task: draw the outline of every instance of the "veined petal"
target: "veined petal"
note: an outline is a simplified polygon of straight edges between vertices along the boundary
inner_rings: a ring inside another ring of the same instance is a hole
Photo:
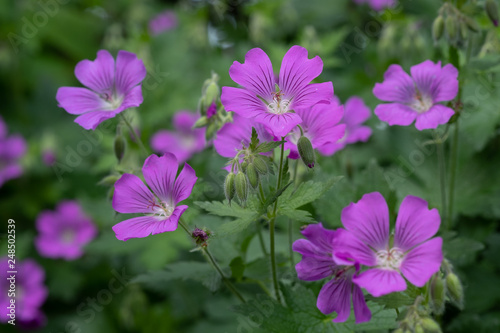
[[[147,72],[142,60],[137,58],[136,54],[121,50],[118,53],[116,62],[115,85],[117,92],[122,95],[126,95],[131,89],[138,85],[143,81],[146,76]]]
[[[175,181],[173,196],[173,199],[175,204],[188,198],[189,197],[196,182],[197,178],[193,169],[189,164],[185,163],[182,170]]]
[[[354,284],[352,286],[352,298],[356,324],[367,322],[371,321],[371,312],[366,303],[365,298],[362,291],[360,287]]]
[[[268,101],[272,100],[272,93],[275,92],[275,82],[272,65],[270,60],[266,53],[261,48],[254,48],[247,52],[245,56],[245,62],[242,64],[236,61],[231,66],[229,70],[229,74],[232,80],[257,95]]]
[[[106,120],[114,117],[124,109],[120,106],[118,109],[110,111],[100,111],[90,112],[80,115],[73,121],[88,130],[95,130],[100,123]]]
[[[301,231],[302,235],[306,237],[310,242],[316,246],[323,252],[327,254],[331,258],[334,239],[337,231],[326,229],[323,226],[321,222],[316,224],[309,224],[305,229]]]
[[[446,64],[441,70],[436,79],[434,83],[433,95],[432,96],[435,103],[444,101],[448,101],[453,99],[457,96],[459,84],[458,79],[458,70],[451,64]]]
[[[307,108],[312,106],[318,103],[324,103],[328,104],[328,101],[330,101],[333,95],[333,86],[332,82],[326,82],[320,83],[309,84],[298,90],[295,94],[291,96],[285,94],[285,98],[292,98],[290,107],[291,111],[299,108]]]
[[[294,266],[297,272],[298,278],[305,281],[314,281],[322,279],[333,275],[336,265],[333,261],[331,257],[327,258],[311,257],[304,255],[301,261]]]
[[[106,50],[101,50],[97,52],[97,57],[95,61],[83,60],[78,63],[75,68],[75,75],[80,82],[85,86],[98,93],[111,93],[113,89],[115,70],[115,63],[111,54]]]
[[[454,114],[455,112],[450,108],[440,104],[435,104],[427,111],[423,113],[417,115],[415,125],[418,130],[431,129],[436,129],[439,125],[446,124]]]
[[[407,253],[401,264],[400,270],[405,277],[413,284],[418,287],[423,287],[434,273],[435,273],[439,270],[443,259],[442,250],[442,240],[440,237],[436,237],[418,246]]]
[[[173,231],[177,229],[178,225],[178,222],[181,216],[185,211],[188,207],[189,206],[183,205],[179,206],[177,206],[172,214],[168,219],[157,221],[153,230],[152,231],[153,235],[165,232]]]
[[[124,110],[133,107],[137,107],[141,105],[143,101],[142,91],[142,87],[141,85],[137,85],[130,90],[128,92],[125,96],[123,102],[122,100],[121,106],[122,110]]]
[[[115,189],[113,195],[113,201],[112,205],[114,210],[120,213],[152,213],[153,211],[151,205],[155,202],[155,198],[153,194],[142,181],[140,178],[132,174],[123,174],[119,180],[115,182]]]
[[[98,94],[90,90],[85,88],[71,87],[60,87],[57,92],[56,99],[59,104],[58,106],[65,109],[67,113],[78,115],[89,112],[96,111],[103,111],[106,107],[104,100],[100,98]]]
[[[288,112],[283,114],[275,114],[266,112],[264,113],[259,113],[254,119],[268,128],[271,133],[276,137],[280,138],[287,135],[294,127],[302,122],[300,116],[295,113]]]
[[[261,100],[253,93],[247,90],[239,88],[227,87],[222,87],[221,101],[226,111],[232,111],[241,116],[246,118],[250,118],[254,117],[259,114],[263,113],[267,113],[267,105]]]
[[[156,224],[160,222],[157,217],[151,216],[142,216],[134,218],[125,220],[113,226],[112,228],[116,235],[117,239],[125,241],[131,238],[143,238],[149,236],[156,228]]]
[[[338,265],[353,265],[357,263],[367,266],[374,266],[376,263],[376,257],[375,253],[368,245],[355,235],[352,233],[343,229],[338,229],[333,244],[333,258]]]
[[[224,157],[231,158],[236,157],[237,150],[241,150],[243,145],[248,146],[252,131],[252,126],[255,126],[254,122],[241,116],[234,114],[232,123],[226,123],[217,133],[217,135],[214,141],[214,146],[218,154]]]
[[[406,196],[402,202],[397,217],[395,229],[394,246],[405,252],[417,245],[427,240],[431,237],[434,236],[439,229],[440,223],[440,218],[439,213],[436,208],[429,210],[427,201],[414,196]]]
[[[178,168],[178,162],[174,155],[170,153],[166,153],[160,157],[156,155],[150,155],[145,161],[142,169],[145,180],[148,185],[159,199],[170,204],[174,204],[173,195],[176,175]]]
[[[398,292],[406,290],[407,286],[405,281],[398,271],[393,270],[383,269],[374,268],[376,269],[370,269],[364,272],[357,276],[353,276],[353,282],[359,286],[366,289],[372,296],[378,297],[394,292]]]
[[[416,94],[414,82],[410,76],[404,71],[400,65],[391,65],[385,73],[384,76],[384,81],[376,84],[373,90],[374,95],[379,99],[383,101],[403,103],[411,103]]]
[[[392,103],[388,104],[380,104],[375,108],[374,112],[380,120],[387,122],[390,126],[395,125],[407,126],[413,123],[413,122],[417,117],[418,113],[407,105],[396,103]]]
[[[324,314],[328,314],[333,312],[337,312],[337,316],[332,322],[345,322],[349,317],[351,310],[351,289],[352,283],[348,277],[340,276],[339,278],[333,279],[323,286],[318,296],[317,303],[318,309]]]
[[[364,122],[371,117],[371,112],[362,99],[358,97],[354,96],[346,101],[344,109],[345,109],[344,116],[342,122],[346,124],[350,128],[356,127]]]
[[[341,219],[344,227],[362,241],[374,249],[378,250],[387,248],[389,237],[389,212],[387,204],[383,196],[378,192],[373,192],[364,195],[357,203],[352,203],[344,209],[341,214]]]

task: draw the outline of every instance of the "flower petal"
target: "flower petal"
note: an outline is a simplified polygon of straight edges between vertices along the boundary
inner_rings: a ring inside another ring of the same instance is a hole
[[[353,283],[352,290],[352,298],[356,324],[367,322],[371,320],[371,312],[366,303],[365,298],[362,291],[360,287],[354,284]]]
[[[349,132],[348,133],[345,143],[350,144],[358,142],[367,142],[370,137],[372,133],[372,131],[370,127],[364,126],[360,126]]]
[[[454,114],[455,112],[450,108],[440,104],[436,104],[431,107],[428,111],[417,115],[416,121],[415,125],[418,130],[431,129],[436,129],[439,125],[446,124]]]
[[[411,103],[416,93],[414,83],[411,77],[404,71],[400,65],[391,65],[385,73],[384,76],[384,81],[381,83],[376,83],[372,93],[379,99],[383,101],[405,103]]]
[[[310,257],[304,255],[301,261],[294,266],[297,272],[298,278],[305,281],[314,281],[322,279],[333,275],[334,270],[336,266],[331,257],[327,258],[315,257]],[[302,241],[308,241],[301,239],[303,240],[298,240],[295,242]],[[295,249],[294,247],[294,251],[301,252]]]
[[[82,114],[88,112],[97,111],[101,111],[105,109],[105,105],[104,100],[101,99],[98,94],[90,90],[85,88],[71,87],[60,87],[57,92],[56,99],[59,104],[58,106],[65,109],[68,113],[77,115]]]
[[[337,312],[337,316],[332,322],[344,322],[349,318],[351,310],[351,291],[352,283],[349,278],[342,276],[339,278],[333,279],[323,286],[318,296],[317,303],[318,309],[324,314],[328,314],[333,312]]]
[[[413,284],[418,287],[423,287],[434,273],[435,273],[439,270],[443,259],[442,250],[442,240],[439,236],[424,243],[409,251],[403,260],[400,269],[403,275]]]
[[[323,226],[321,222],[316,224],[309,224],[305,229],[301,231],[302,235],[306,237],[309,241],[325,253],[331,258],[332,249],[334,240],[337,231],[326,229]]]
[[[115,233],[117,239],[125,241],[131,238],[143,238],[149,236],[156,228],[156,224],[160,222],[156,217],[150,216],[142,216],[134,218],[125,220],[113,226],[112,228]]]
[[[367,266],[374,266],[376,263],[376,258],[375,253],[367,244],[350,232],[343,229],[338,229],[333,244],[333,258],[338,265],[351,265],[358,263]]]
[[[142,60],[137,58],[136,54],[121,50],[118,53],[116,63],[116,67],[115,86],[118,93],[122,95],[126,95],[131,89],[138,85],[143,81],[146,76],[147,72]]]
[[[73,121],[81,126],[85,129],[90,130],[90,129],[95,130],[100,123],[106,120],[114,117],[124,109],[120,106],[118,109],[111,111],[101,111],[89,112],[81,115]]]
[[[173,196],[173,199],[175,204],[188,198],[189,197],[196,182],[198,178],[197,178],[193,169],[189,164],[185,163],[182,170],[175,181]]]
[[[379,119],[386,122],[390,125],[396,125],[407,126],[413,123],[413,122],[417,117],[418,113],[407,105],[396,103],[392,103],[388,104],[380,104],[375,108],[374,113],[377,115]]]
[[[115,65],[112,55],[106,50],[101,50],[97,52],[97,57],[95,61],[83,60],[78,63],[75,68],[75,75],[80,82],[85,86],[98,93],[112,93],[114,83]]]
[[[333,95],[333,86],[332,82],[326,82],[320,83],[309,84],[297,92],[291,103],[290,109],[294,110],[300,108],[307,108],[312,106],[318,103],[324,103],[328,104],[328,101],[330,101]]]
[[[232,111],[241,116],[246,118],[250,118],[254,117],[259,114],[263,113],[267,113],[267,107],[262,100],[261,100],[253,93],[247,90],[239,88],[229,87],[222,87],[221,101],[226,111]]]
[[[441,68],[441,62],[436,63],[436,64],[429,60],[417,65],[416,65],[411,68],[411,73],[419,91],[432,97],[434,103],[451,100],[456,97],[458,90],[458,70],[453,65],[449,64]]]
[[[406,283],[400,273],[394,270],[382,269],[374,268],[376,269],[370,269],[364,272],[357,276],[353,276],[353,282],[359,286],[366,289],[372,296],[378,297],[394,292],[404,291],[407,287]]]
[[[440,218],[439,213],[436,208],[429,210],[427,201],[414,196],[406,196],[402,202],[399,211],[396,222],[394,241],[394,246],[406,252],[415,246],[427,240],[431,237],[434,236],[439,229],[440,223]]]
[[[352,128],[363,123],[370,118],[371,114],[370,108],[367,107],[363,100],[359,97],[353,96],[346,101],[344,108],[345,109],[344,116],[342,122],[346,124],[350,128]]]
[[[276,114],[265,112],[257,115],[254,119],[258,122],[266,126],[273,135],[279,138],[286,136],[293,128],[302,122],[301,118],[298,114],[289,112],[282,114]]]
[[[174,205],[173,195],[176,175],[178,168],[178,162],[174,155],[170,153],[166,153],[160,157],[156,155],[150,155],[145,161],[142,169],[145,180],[148,185],[159,199],[168,203]]]
[[[344,227],[362,241],[371,247],[376,250],[387,248],[389,237],[389,213],[387,204],[383,196],[378,192],[373,192],[364,195],[357,203],[352,203],[344,209],[341,214],[341,219]]]
[[[275,92],[275,80],[272,65],[270,60],[266,53],[261,48],[254,48],[247,52],[245,56],[245,62],[242,64],[236,61],[231,66],[229,70],[229,74],[232,80],[257,95],[268,101],[272,101],[272,93]]]
[[[155,200],[154,196],[140,178],[132,174],[123,174],[119,180],[115,182],[112,205],[114,210],[120,213],[152,213],[152,207],[150,207]]]
[[[130,90],[128,92],[125,96],[123,101],[121,105],[122,110],[124,110],[133,107],[137,107],[141,105],[143,101],[142,90],[142,89],[141,85],[139,85],[134,87]]]
[[[153,235],[165,232],[168,232],[176,230],[178,226],[178,222],[181,216],[185,211],[188,207],[189,206],[183,205],[179,206],[177,206],[172,214],[168,219],[159,221],[156,222],[155,227],[152,231]]]

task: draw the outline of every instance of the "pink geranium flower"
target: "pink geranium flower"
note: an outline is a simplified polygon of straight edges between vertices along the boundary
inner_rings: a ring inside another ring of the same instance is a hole
[[[406,196],[401,204],[395,227],[393,244],[390,239],[389,224],[389,213],[387,203],[381,194],[376,192],[366,194],[356,203],[352,203],[342,211],[341,220],[346,230],[340,229],[334,243],[334,259],[337,264],[360,264],[371,268],[352,278],[353,282],[377,297],[393,292],[404,291],[407,287],[405,278],[417,287],[423,287],[433,274],[437,272],[440,268],[443,257],[442,252],[442,239],[438,237],[430,239],[438,231],[440,224],[440,217],[436,208],[428,210],[428,204],[425,200],[412,196]]]
[[[174,11],[167,10],[152,18],[149,23],[149,29],[152,35],[156,36],[166,31],[170,30],[174,28],[178,25],[178,20],[176,15]]]
[[[194,113],[187,111],[178,111],[173,118],[173,125],[176,131],[161,130],[154,135],[151,140],[151,145],[154,151],[161,153],[165,153],[169,152],[175,155],[179,163],[183,162],[190,159],[195,154],[202,151],[206,147],[205,132],[205,128],[193,129],[193,126],[200,117]]]
[[[73,201],[61,201],[58,205],[55,211],[43,211],[37,216],[36,224],[39,234],[35,241],[35,245],[40,254],[45,257],[52,258],[62,258],[66,260],[75,260],[83,255],[83,247],[91,241],[97,235],[97,229],[92,221],[86,216],[77,202]]]
[[[333,97],[333,87],[331,82],[310,84],[313,79],[321,74],[323,67],[323,63],[319,56],[309,59],[306,48],[294,46],[284,55],[278,79],[274,76],[271,62],[265,51],[255,47],[246,54],[244,63],[234,62],[229,71],[231,79],[244,88],[222,87],[221,101],[227,111],[232,111],[246,118],[252,118],[256,121],[266,125],[274,135],[281,138],[290,132],[293,127],[302,122],[301,118],[294,110],[301,108],[308,108],[319,102],[327,103]]]
[[[439,125],[447,123],[454,113],[453,109],[438,103],[454,99],[458,92],[458,70],[450,63],[441,68],[441,61],[436,64],[429,60],[411,67],[411,77],[398,65],[391,65],[384,75],[384,82],[376,84],[373,90],[374,95],[381,100],[391,102],[390,104],[381,104],[376,107],[374,112],[382,121],[386,121],[390,125],[397,125],[408,126],[416,120],[415,126],[418,130],[435,129]]]
[[[18,177],[22,175],[23,169],[19,162],[20,159],[25,155],[27,148],[24,138],[16,134],[8,136],[7,127],[1,116],[0,119],[0,187],[7,181]]]
[[[354,2],[358,4],[362,4],[367,3],[374,10],[379,11],[383,9],[393,7],[395,4],[395,0],[354,0]]]
[[[302,254],[302,260],[295,266],[299,279],[307,281],[314,281],[326,278],[331,278],[331,280],[323,286],[319,294],[317,302],[317,306],[320,311],[325,314],[336,312],[337,316],[332,322],[344,322],[349,318],[351,310],[351,297],[357,324],[371,320],[371,313],[366,304],[361,288],[351,282],[358,269],[350,263],[347,265],[339,265],[334,262],[332,254],[334,250],[333,246],[336,236],[336,231],[325,229],[320,223],[308,225],[301,233],[308,239],[299,239],[293,243],[293,250]]]
[[[56,97],[60,107],[64,108],[70,114],[79,115],[74,121],[86,129],[94,129],[103,121],[114,117],[119,113],[129,108],[139,106],[143,101],[141,83],[146,76],[146,70],[142,60],[137,59],[135,54],[125,51],[119,51],[116,62],[107,50],[99,50],[95,61],[85,60],[79,62],[75,68],[75,76],[87,88],[73,87],[59,87]]]
[[[141,213],[146,215],[126,220],[116,224],[113,228],[117,238],[125,241],[131,238],[140,238],[177,229],[179,218],[189,206],[177,204],[189,197],[197,179],[194,169],[186,163],[177,178],[178,162],[174,155],[169,152],[160,157],[153,155],[149,156],[144,163],[142,170],[147,187],[140,178],[132,174],[125,174],[116,182],[112,206],[118,213]]]

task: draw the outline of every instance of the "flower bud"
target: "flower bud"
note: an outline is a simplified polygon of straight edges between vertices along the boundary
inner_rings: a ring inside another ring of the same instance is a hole
[[[195,123],[193,126],[193,128],[200,128],[205,127],[208,123],[208,118],[205,116],[201,116]]]
[[[476,21],[473,19],[467,16],[464,16],[463,18],[469,29],[474,32],[480,32],[480,28]]]
[[[214,137],[216,133],[219,129],[219,124],[218,126],[217,122],[211,122],[207,127],[205,137],[206,135],[206,140],[209,141]]]
[[[498,7],[495,1],[493,0],[486,0],[485,5],[485,9],[488,16],[496,28],[497,26],[498,28],[499,18],[499,14]]]
[[[429,317],[425,317],[427,318],[422,318],[420,323],[425,331],[425,332],[430,333],[440,333],[442,332],[440,327],[438,323]]]
[[[263,175],[266,175],[268,171],[267,163],[265,162],[264,157],[260,156],[262,155],[258,155],[254,158],[253,163],[257,172]]]
[[[454,16],[447,16],[445,23],[447,35],[450,42],[455,40],[457,36],[457,28],[458,30],[456,19]]]
[[[247,172],[246,171],[248,164],[246,161],[243,161],[241,164],[241,169],[243,172]]]
[[[248,178],[248,180],[250,184],[254,189],[257,188],[257,187],[259,183],[259,176],[253,163],[249,163],[246,169],[246,174]]]
[[[446,282],[448,294],[450,298],[457,306],[461,308],[463,304],[463,288],[461,283],[460,280],[457,275],[453,273],[449,273],[446,277]]]
[[[111,186],[113,186],[115,183],[120,177],[116,175],[109,175],[105,177],[98,182],[98,185]]]
[[[118,160],[119,163],[122,159],[126,149],[126,144],[125,140],[121,134],[115,137],[114,145],[114,149],[115,155]]]
[[[421,324],[419,323],[417,323],[414,328],[414,333],[426,333]]]
[[[244,173],[240,170],[236,176],[235,177],[235,184],[236,194],[242,203],[246,201],[248,194],[248,188],[247,179]]]
[[[466,41],[468,37],[468,29],[467,25],[464,21],[460,21],[459,23],[460,31],[460,36],[463,41]]]
[[[439,272],[432,276],[430,283],[430,287],[431,303],[434,314],[441,314],[444,312],[445,294],[446,290],[445,289],[445,285],[444,280],[440,276]]]
[[[218,98],[219,94],[219,88],[217,84],[213,80],[207,87],[205,91],[205,93],[203,97],[203,103],[206,109]]]
[[[205,246],[206,248],[207,244],[206,241],[209,239],[210,235],[210,233],[203,230],[199,228],[195,228],[192,233],[192,237],[195,241],[197,245]]]
[[[309,168],[314,168],[315,162],[315,154],[311,142],[307,137],[303,136],[301,136],[297,144],[299,154],[301,158],[305,165]]]
[[[231,201],[234,196],[235,192],[235,174],[231,172],[225,177],[224,190],[225,196],[229,203],[229,205]]]
[[[444,30],[444,20],[442,16],[440,15],[434,20],[432,28],[432,34],[435,41],[437,41],[442,37]]]

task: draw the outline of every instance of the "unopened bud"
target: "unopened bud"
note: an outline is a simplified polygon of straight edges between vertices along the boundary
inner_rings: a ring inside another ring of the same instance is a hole
[[[474,32],[480,32],[480,28],[476,21],[473,19],[469,17],[466,16],[463,18],[469,29]]]
[[[115,155],[119,162],[121,161],[124,155],[126,148],[126,144],[125,140],[122,135],[117,135],[115,138],[114,145],[114,149]]]
[[[263,158],[261,155],[257,155],[254,159],[253,163],[257,172],[263,175],[267,174],[268,170],[267,164],[264,160],[264,156]]]
[[[422,318],[420,323],[425,331],[425,332],[432,333],[440,333],[442,332],[440,327],[438,323],[429,317],[425,317],[427,318]]]
[[[457,275],[453,273],[449,273],[446,277],[446,280],[447,290],[450,298],[457,306],[461,308],[463,304],[463,288],[461,283],[460,280]]]
[[[464,21],[460,21],[459,25],[460,29],[460,36],[463,41],[466,41],[468,37],[468,29],[467,25]]]
[[[207,245],[206,242],[209,238],[210,237],[210,233],[203,230],[199,228],[195,228],[192,233],[192,237],[195,241],[197,245],[205,246]]]
[[[414,333],[426,333],[421,324],[419,323],[417,323],[414,328]]]
[[[309,168],[314,168],[315,162],[315,154],[311,142],[307,137],[303,136],[301,136],[298,141],[297,145],[299,154],[301,158],[305,165]]]
[[[259,183],[259,176],[253,163],[249,163],[246,169],[246,174],[248,178],[250,184],[254,189],[257,188],[257,187]]]
[[[193,126],[193,128],[200,128],[205,127],[208,123],[208,118],[205,116],[201,116],[195,123]]]
[[[205,93],[203,97],[203,102],[206,108],[207,108],[218,98],[219,94],[219,88],[216,82],[211,82],[207,87],[205,91]]]
[[[119,178],[119,176],[115,175],[109,175],[103,178],[103,179],[99,181],[98,185],[100,185],[111,186],[115,184],[115,183]]]
[[[444,30],[444,20],[442,16],[440,15],[434,20],[432,28],[432,34],[435,41],[437,41],[442,37]]]
[[[225,196],[229,203],[229,205],[231,201],[234,196],[235,192],[235,174],[231,172],[225,177],[224,190]]]
[[[430,289],[432,309],[435,314],[441,314],[444,312],[445,294],[446,290],[445,289],[445,285],[444,281],[440,276],[439,272],[432,276],[430,284]]]
[[[457,33],[457,28],[458,30],[456,19],[454,16],[447,16],[445,23],[446,29],[447,34],[449,41],[453,41],[456,39]]]
[[[236,194],[242,203],[246,201],[248,194],[248,188],[247,179],[245,175],[242,171],[239,171],[235,178],[235,184]]]
[[[247,172],[246,171],[248,165],[249,164],[245,161],[241,163],[241,169],[243,172]]]
[[[496,28],[498,26],[499,20],[499,14],[498,7],[495,1],[493,0],[486,0],[485,5],[485,9],[488,16]]]

